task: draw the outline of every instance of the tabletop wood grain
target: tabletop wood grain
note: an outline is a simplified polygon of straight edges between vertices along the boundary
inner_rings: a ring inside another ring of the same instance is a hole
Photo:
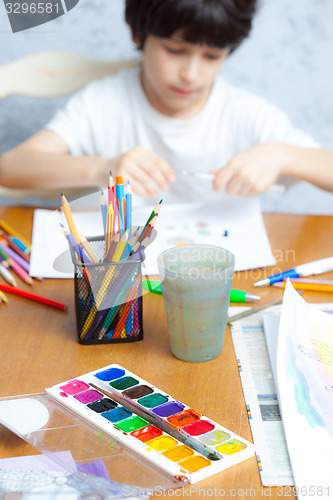
[[[230,333],[227,329],[224,347],[221,355],[215,360],[204,363],[185,363],[173,357],[170,351],[164,310],[161,296],[150,294],[144,296],[143,310],[144,340],[138,343],[86,346],[78,344],[76,327],[73,280],[46,279],[41,282],[34,280],[34,292],[67,304],[69,309],[64,312],[8,294],[9,302],[0,306],[0,350],[1,354],[0,387],[1,396],[8,396],[41,392],[47,387],[112,363],[118,363],[171,395],[250,441],[252,439]],[[303,263],[332,255],[333,217],[278,214],[264,214],[264,221],[277,264],[271,267],[235,273],[232,287],[261,295],[261,302],[280,296],[284,291],[272,287],[254,288],[254,282],[275,272],[282,271]],[[262,488],[256,460],[254,457],[247,461],[184,490],[179,492],[179,497],[202,498],[205,492],[213,498],[223,495],[241,499],[250,497],[294,498],[290,488]],[[14,227],[26,238],[31,239],[33,208],[0,208],[0,216]],[[6,429],[0,427],[0,457],[35,454],[36,450]],[[328,293],[305,292],[303,296],[308,302],[331,302],[332,296]],[[321,276],[326,279],[333,279],[333,271]],[[21,288],[30,289],[29,285],[21,284]]]

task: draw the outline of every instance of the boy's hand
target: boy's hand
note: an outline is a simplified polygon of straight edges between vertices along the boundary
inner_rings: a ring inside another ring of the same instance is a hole
[[[140,146],[137,146],[129,151],[111,160],[111,168],[113,177],[122,176],[125,182],[130,179],[132,191],[143,197],[152,196],[157,196],[156,185],[163,191],[168,190],[168,184],[175,181],[174,171],[165,160],[155,153],[148,150]]]
[[[216,176],[212,183],[215,190],[219,190],[224,187],[226,188],[226,193],[230,195],[253,197],[266,190],[274,183],[279,175],[283,173],[283,170],[287,164],[288,154],[288,145],[279,143],[269,143],[257,146],[245,151],[237,154],[231,159],[227,165],[219,170],[210,171]]]

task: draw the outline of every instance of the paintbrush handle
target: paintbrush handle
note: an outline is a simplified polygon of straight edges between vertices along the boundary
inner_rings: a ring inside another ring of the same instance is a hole
[[[168,425],[163,419],[156,417],[133,402],[118,396],[112,392],[107,391],[94,384],[90,383],[90,385],[100,392],[109,397],[128,409],[134,412],[142,418],[146,420],[150,423],[157,426],[162,430],[184,444],[190,447],[202,455],[210,460],[218,460],[222,458],[222,455],[215,450],[210,450],[202,443],[193,440],[193,438],[188,438],[173,427]]]

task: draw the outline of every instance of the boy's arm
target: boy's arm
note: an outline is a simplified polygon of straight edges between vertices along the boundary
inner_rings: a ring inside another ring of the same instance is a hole
[[[113,158],[106,158],[98,156],[72,156],[65,141],[57,134],[48,130],[42,130],[23,143],[4,154],[0,158],[0,185],[11,188],[26,189],[36,189],[107,186],[110,169],[113,176],[122,175],[125,181],[130,180],[133,191],[142,196],[157,195],[156,188],[157,184],[162,190],[168,190],[168,183],[174,181],[174,173],[172,168],[158,155],[141,147],[137,147],[125,153]]]
[[[268,189],[277,179],[279,175],[285,175],[309,182],[325,190],[333,192],[333,153],[323,149],[312,149],[299,147],[283,143],[272,142],[251,148],[234,156],[226,166],[216,171],[212,171],[216,176],[213,182],[214,189],[219,190],[225,186],[228,195],[254,196]]]
[[[75,187],[92,187],[107,184],[107,159],[99,157],[87,156],[75,157],[70,155],[67,145],[57,134],[48,130],[42,130],[23,143],[0,156],[0,185],[11,188],[26,189],[39,189]]]

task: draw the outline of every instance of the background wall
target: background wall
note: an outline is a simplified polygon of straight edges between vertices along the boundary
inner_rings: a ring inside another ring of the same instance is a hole
[[[268,98],[287,113],[295,125],[309,132],[327,149],[333,150],[333,33],[332,29],[333,11],[333,0],[261,0],[250,37],[244,43],[227,61],[222,69],[223,76],[231,82]],[[124,0],[81,0],[77,6],[62,17],[39,27],[13,34],[6,15],[4,4],[0,1],[0,65],[20,57],[43,50],[63,50],[103,59],[129,58],[136,55],[128,29],[124,22]],[[57,108],[65,103],[65,98],[45,100],[12,96],[0,102],[0,154],[23,140],[42,127],[52,116]],[[285,195],[266,193],[261,196],[263,210],[302,213],[333,214],[333,195],[301,182]]]

